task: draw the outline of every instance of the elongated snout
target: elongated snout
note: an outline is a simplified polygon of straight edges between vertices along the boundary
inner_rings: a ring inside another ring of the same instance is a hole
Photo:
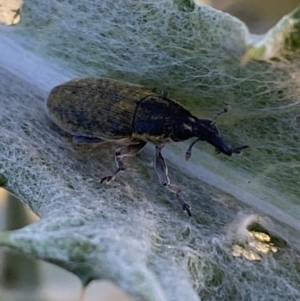
[[[223,138],[216,134],[217,135],[210,135],[209,139],[207,140],[206,141],[212,145],[217,149],[217,151],[221,152],[229,156],[230,156],[234,153],[235,154],[239,154],[245,149],[249,148],[249,146],[248,145],[244,145],[236,147],[234,147],[226,141]]]
[[[198,119],[193,125],[193,132],[196,137],[198,137],[198,139],[190,146],[189,151],[187,155],[189,156],[189,152],[191,151],[191,147],[195,144],[195,142],[201,140],[201,141],[205,141],[215,147],[217,151],[222,153],[228,156],[230,156],[234,153],[236,154],[240,154],[242,150],[243,150],[249,147],[248,145],[239,146],[234,148],[231,144],[223,139],[220,135],[220,133],[214,121],[209,119]]]
[[[217,134],[215,133],[213,133],[207,137],[206,142],[207,142],[212,145],[220,152],[225,154],[229,156],[231,156],[233,152],[233,148],[232,145],[227,142],[221,137]]]

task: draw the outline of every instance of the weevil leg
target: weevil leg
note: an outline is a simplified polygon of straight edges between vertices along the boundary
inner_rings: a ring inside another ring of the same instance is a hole
[[[96,138],[96,137],[94,138],[82,136],[73,136],[72,142],[75,144],[95,144],[102,143],[106,142],[106,141],[100,138]]]
[[[161,153],[162,147],[163,149],[163,145],[161,146],[156,146],[155,151],[156,149],[156,159],[155,168],[161,184],[167,188],[172,192],[175,193],[178,200],[184,211],[186,211],[189,216],[191,216],[190,206],[184,201],[181,195],[181,191],[179,187],[175,184],[171,184],[170,181],[168,174],[168,169],[165,161]]]
[[[117,167],[117,169],[110,175],[102,178],[100,182],[101,184],[105,183],[109,183],[114,180],[117,174],[124,171],[125,169],[123,162],[121,159],[124,157],[133,156],[137,154],[146,144],[146,142],[142,141],[138,142],[138,143],[125,146],[116,150],[115,153],[115,160]]]

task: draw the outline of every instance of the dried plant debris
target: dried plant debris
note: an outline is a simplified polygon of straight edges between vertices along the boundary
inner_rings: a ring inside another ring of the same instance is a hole
[[[284,57],[295,50],[295,49],[299,49],[300,43],[300,5],[294,11],[287,15],[282,18],[275,27],[269,30],[266,34],[258,36],[259,35],[249,35],[248,40],[248,49],[242,58],[241,63],[243,65],[247,64],[250,60],[254,59],[258,60],[269,61],[272,59],[279,59],[284,60]]]
[[[19,23],[21,19],[20,9],[21,9],[23,2],[23,0],[0,0],[0,23],[2,23],[6,25],[14,25]]]
[[[239,214],[236,219],[228,227],[228,237],[230,238],[232,245],[231,251],[233,256],[238,257],[243,257],[251,261],[261,260],[266,256],[288,247],[288,243],[282,238],[277,235],[268,229],[274,229],[274,226],[270,220],[256,214]]]

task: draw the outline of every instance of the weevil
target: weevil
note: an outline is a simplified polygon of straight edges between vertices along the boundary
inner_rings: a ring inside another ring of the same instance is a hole
[[[73,142],[79,144],[96,144],[106,142],[114,142],[124,145],[115,151],[116,170],[109,175],[102,178],[101,183],[108,183],[114,180],[117,175],[125,170],[122,158],[129,156],[135,156],[149,142],[155,145],[155,169],[161,184],[175,194],[183,210],[191,217],[190,206],[184,201],[179,187],[171,182],[168,175],[168,170],[165,160],[162,155],[162,149],[167,143],[184,141],[193,137],[197,138],[189,147],[186,153],[186,160],[190,158],[193,145],[199,141],[205,141],[214,146],[218,152],[231,156],[234,153],[239,153],[249,146],[234,147],[222,138],[215,123],[215,119],[226,111],[226,109],[218,113],[214,120],[209,119],[200,119],[193,115],[185,108],[174,100],[170,99],[167,93],[158,94],[152,89],[143,86],[107,78],[79,78],[67,82],[53,88],[46,102],[47,112],[54,123],[73,136]]]

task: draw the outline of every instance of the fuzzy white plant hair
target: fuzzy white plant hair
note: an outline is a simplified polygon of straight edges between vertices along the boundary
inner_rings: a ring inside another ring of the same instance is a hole
[[[244,67],[240,67],[240,58],[246,50],[247,29],[241,21],[208,7],[180,9],[170,0],[45,1],[33,0],[25,3],[28,19],[13,31],[1,29],[0,44],[0,170],[8,179],[8,188],[42,218],[37,223],[11,233],[0,233],[0,244],[30,255],[59,265],[77,274],[85,285],[94,279],[110,279],[139,301],[257,300],[299,300],[299,276],[295,265],[299,261],[296,234],[280,223],[276,223],[268,231],[279,236],[283,233],[289,244],[276,259],[273,255],[265,256],[262,262],[256,263],[232,257],[233,236],[226,232],[227,226],[234,223],[234,231],[241,225],[247,230],[243,221],[234,222],[238,212],[251,212],[261,215],[264,205],[261,195],[270,202],[266,210],[270,215],[283,196],[291,205],[299,193],[297,168],[291,169],[287,163],[298,158],[300,140],[298,130],[299,54],[291,53],[291,62],[251,63]],[[191,162],[185,163],[184,156],[187,144],[180,149],[174,147],[165,151],[169,166],[169,175],[181,188],[192,207],[193,217],[189,218],[181,211],[173,195],[168,195],[158,183],[152,166],[153,154],[149,148],[137,158],[126,160],[126,166],[130,168],[110,186],[101,186],[99,181],[113,166],[114,146],[94,148],[72,145],[70,137],[56,128],[46,116],[44,105],[48,93],[53,86],[78,75],[107,76],[169,90],[171,97],[183,102],[200,117],[215,112],[227,102],[234,108],[230,114],[219,119],[221,132],[239,141],[242,136],[251,148],[249,154],[235,157],[232,161],[223,161],[221,156],[214,157],[211,148],[201,151],[195,147]],[[256,205],[256,209],[251,209],[240,200]],[[292,223],[291,216],[285,220]],[[53,61],[59,66],[57,71]]]

